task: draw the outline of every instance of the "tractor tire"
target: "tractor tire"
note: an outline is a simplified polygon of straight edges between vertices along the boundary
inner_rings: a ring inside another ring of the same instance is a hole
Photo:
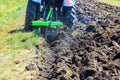
[[[25,24],[24,30],[27,31],[32,31],[34,29],[31,25],[31,22],[39,19],[40,17],[40,4],[38,3],[33,2],[30,0],[28,2],[28,4],[26,10]]]
[[[75,23],[77,20],[75,8],[75,6],[71,7],[64,7],[63,10],[63,17],[64,15],[63,21],[67,27],[68,26],[70,28],[74,28],[75,27]]]

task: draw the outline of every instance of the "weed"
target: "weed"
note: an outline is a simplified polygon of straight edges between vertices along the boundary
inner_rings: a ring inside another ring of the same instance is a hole
[[[120,5],[120,0],[96,0],[98,1],[110,4],[114,6],[120,6],[119,3]]]

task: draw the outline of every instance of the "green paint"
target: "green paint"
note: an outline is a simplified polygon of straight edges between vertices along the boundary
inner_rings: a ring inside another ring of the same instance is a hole
[[[42,27],[53,26],[59,26],[57,27],[62,26],[63,23],[62,22],[58,22],[48,21],[43,22],[41,21],[33,21],[32,24],[32,26],[38,27]]]

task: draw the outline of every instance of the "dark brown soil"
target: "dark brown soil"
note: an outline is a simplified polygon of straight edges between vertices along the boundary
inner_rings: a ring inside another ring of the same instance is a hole
[[[55,41],[49,44],[49,48],[48,45],[44,45],[44,47],[48,47],[49,50],[45,51],[47,55],[44,55],[42,59],[36,59],[39,61],[36,61],[37,67],[39,72],[38,75],[38,79],[43,80],[120,80],[120,7],[114,7],[110,5],[102,3],[94,2],[77,1],[77,7],[76,14],[79,23],[76,23],[76,27],[74,31],[68,29],[64,32],[59,35],[58,40]],[[72,35],[72,31],[73,32],[77,30],[77,35]],[[38,49],[39,46],[37,46],[37,50],[41,51],[43,50],[42,48]]]

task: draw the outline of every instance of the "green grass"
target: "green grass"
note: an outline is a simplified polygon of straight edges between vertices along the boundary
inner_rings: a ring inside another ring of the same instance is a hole
[[[9,52],[14,51],[15,53],[16,51],[10,49],[12,48],[10,47],[12,46],[16,47],[16,50],[18,49],[16,46],[18,44],[19,40],[17,39],[21,39],[18,37],[23,34],[21,33],[17,33],[11,34],[7,33],[12,30],[14,30],[12,29],[18,26],[17,23],[21,21],[18,20],[21,19],[20,17],[23,16],[23,13],[25,10],[25,5],[27,4],[27,0],[8,0],[10,1],[6,0],[1,0],[0,3],[1,6],[0,11],[0,16],[1,14],[0,19],[0,53],[1,51],[5,52]],[[13,40],[17,40],[18,42],[16,43],[17,42]],[[15,42],[15,44],[13,43],[12,42],[12,41]],[[15,48],[12,47],[14,50]],[[25,17],[21,17],[23,18]],[[10,50],[11,50],[11,51],[8,51]],[[22,19],[23,20],[25,19]]]
[[[6,0],[1,0],[0,3],[1,6],[0,11],[0,29],[4,24],[8,24],[7,25],[12,22],[17,18],[18,18],[21,13],[23,9],[25,9],[25,5],[26,5],[27,0],[8,0],[10,1]],[[19,12],[19,16],[18,14]],[[23,7],[24,7],[24,8],[23,8]]]
[[[22,57],[27,56],[28,56],[31,54],[27,52],[28,54],[23,55],[22,53],[26,50],[32,51],[29,49],[32,49],[35,45],[40,44],[42,44],[42,41],[41,40],[36,34],[37,31],[29,32],[22,32],[22,30],[18,30],[22,28],[23,28],[24,22],[25,14],[25,10],[27,2],[27,0],[0,0],[0,80],[18,80],[20,79],[15,79],[14,76],[14,71],[10,69],[12,69],[17,65],[14,62],[17,56],[19,59],[18,55],[21,54],[22,54]],[[15,30],[16,30],[16,31],[12,33],[8,33],[11,31]]]
[[[0,0],[0,6],[1,4],[0,12],[4,14],[4,13],[9,12],[15,9],[17,6],[25,4],[27,1],[28,0]]]
[[[96,0],[98,1],[110,4],[114,6],[120,6],[120,0]]]
[[[4,52],[7,53],[11,53],[9,54],[14,53],[16,52],[16,53],[22,49],[27,49],[31,48],[35,45],[39,44],[40,42],[40,40],[38,36],[33,34],[35,33],[33,32],[25,33],[21,32],[17,32],[17,33],[10,34],[9,36],[4,39],[4,42],[3,40],[4,45],[7,45],[5,46],[9,49]]]
[[[0,58],[0,80],[14,80],[14,77],[13,74],[15,72],[10,69],[14,68],[15,64],[14,62],[18,54],[21,54],[23,50],[24,51],[25,49],[30,50],[34,46],[38,44],[42,44],[42,42],[40,38],[36,35],[35,36],[36,31],[32,32],[26,33],[21,32],[17,32],[17,33],[10,34],[6,37],[5,37],[3,41],[4,45],[4,47],[2,44],[1,48],[2,47],[0,51],[1,51]],[[32,53],[33,52],[27,54],[27,55],[31,55]],[[26,55],[21,55],[24,57]]]

